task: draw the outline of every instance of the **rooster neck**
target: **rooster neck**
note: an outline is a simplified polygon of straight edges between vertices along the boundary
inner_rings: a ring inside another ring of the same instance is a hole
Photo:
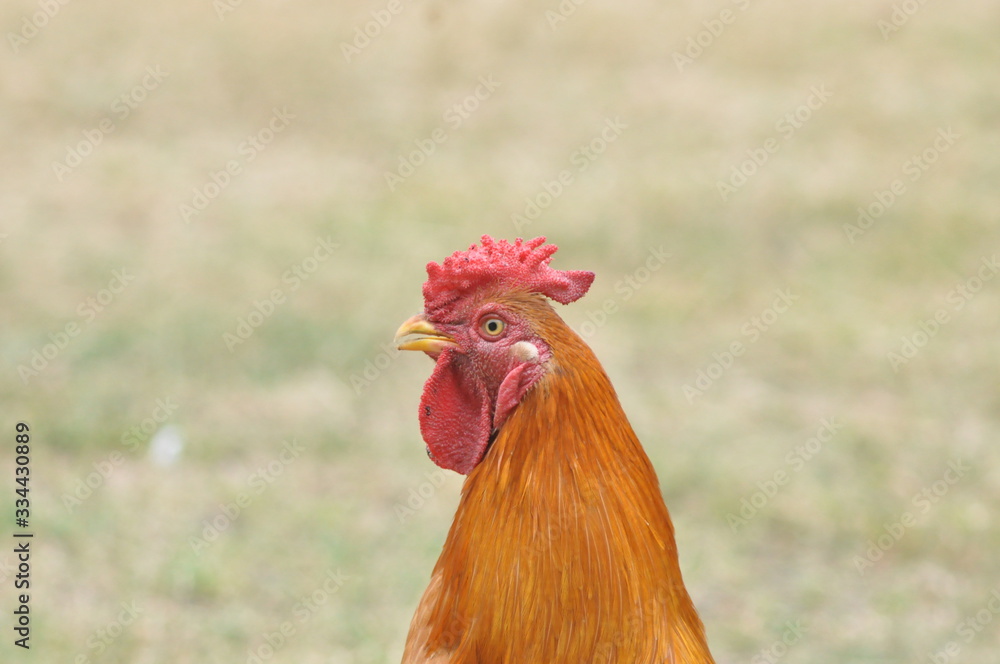
[[[449,662],[573,662],[598,660],[612,662],[710,662],[702,627],[681,580],[671,521],[661,496],[655,472],[623,412],[608,377],[586,344],[554,315],[546,334],[553,356],[547,373],[525,396],[504,425],[486,455],[466,481],[456,516],[433,577],[441,584],[430,599],[428,648],[480,654],[456,655]],[[498,652],[495,658],[480,659],[482,652]],[[688,647],[701,654],[680,656]]]
[[[553,349],[553,360],[546,375],[527,393],[495,438],[485,458],[469,477],[463,490],[465,496],[477,496],[503,508],[516,509],[518,505],[545,507],[544,515],[559,516],[550,500],[567,501],[567,507],[590,509],[605,498],[604,491],[638,491],[662,506],[655,472],[622,409],[610,381],[592,353],[584,346],[585,353],[570,347]],[[541,506],[530,504],[542,500]]]
[[[623,411],[608,377],[589,348],[567,327],[552,345],[553,359],[548,372],[525,397],[498,435],[482,463],[471,473],[465,485],[456,525],[468,518],[481,519],[481,505],[491,505],[496,510],[492,520],[509,522],[518,531],[519,541],[532,544],[533,551],[512,563],[546,553],[557,559],[580,553],[579,529],[597,525],[629,530],[627,539],[630,546],[651,547],[663,555],[673,555],[673,527],[661,497],[656,474]]]

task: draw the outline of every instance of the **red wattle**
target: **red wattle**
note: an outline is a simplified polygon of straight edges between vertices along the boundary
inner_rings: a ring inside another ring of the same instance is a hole
[[[486,451],[492,427],[489,397],[483,385],[470,377],[475,375],[465,356],[449,348],[442,351],[437,360],[433,373],[425,384],[420,403],[419,419],[422,436],[428,447],[432,460],[441,467],[467,475],[480,462]]]
[[[493,421],[493,428],[498,429],[503,425],[509,415],[520,402],[524,395],[531,386],[537,376],[537,372],[529,372],[528,367],[537,367],[537,365],[524,363],[516,366],[508,373],[500,385]]]

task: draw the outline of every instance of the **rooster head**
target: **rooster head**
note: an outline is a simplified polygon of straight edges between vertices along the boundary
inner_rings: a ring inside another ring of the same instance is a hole
[[[543,295],[565,305],[585,295],[595,276],[593,272],[554,270],[548,264],[557,246],[544,244],[545,237],[511,243],[484,235],[479,246],[473,244],[468,250],[456,252],[441,263],[430,262],[427,266],[428,280],[423,284],[424,311],[404,322],[395,335],[398,349],[424,351],[437,362],[424,388],[419,411],[420,428],[431,459],[440,466],[466,475],[484,458],[491,439],[530,388],[545,373],[552,354],[535,311],[545,306]]]

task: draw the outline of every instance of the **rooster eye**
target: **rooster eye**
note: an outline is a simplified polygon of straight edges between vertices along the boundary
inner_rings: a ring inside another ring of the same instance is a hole
[[[502,334],[505,328],[505,323],[502,319],[495,317],[491,317],[484,319],[480,326],[482,333],[488,337],[497,337]]]

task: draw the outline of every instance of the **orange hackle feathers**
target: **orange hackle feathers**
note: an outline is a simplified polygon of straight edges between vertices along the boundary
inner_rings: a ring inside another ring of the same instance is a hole
[[[653,468],[623,412],[610,381],[589,347],[558,317],[544,297],[523,291],[504,298],[504,304],[528,320],[553,352],[546,371],[503,424],[484,459],[468,475],[456,515],[428,587],[413,618],[403,660],[403,664],[712,664],[702,625],[682,581],[672,526]]]

